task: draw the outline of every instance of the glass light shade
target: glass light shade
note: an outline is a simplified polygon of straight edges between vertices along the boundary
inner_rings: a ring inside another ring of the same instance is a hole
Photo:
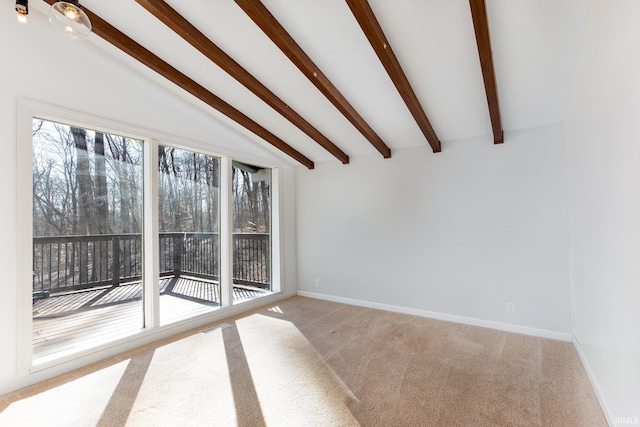
[[[52,5],[49,14],[49,20],[53,26],[71,40],[84,39],[91,33],[91,24],[89,19],[85,12],[76,4],[70,2],[60,1]]]
[[[28,1],[26,0],[17,0],[15,6],[16,13],[18,22],[25,24],[27,23],[28,7]]]

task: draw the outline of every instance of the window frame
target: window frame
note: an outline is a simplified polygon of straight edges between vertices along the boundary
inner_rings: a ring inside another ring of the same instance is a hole
[[[19,98],[17,102],[17,125],[16,136],[17,162],[16,185],[17,189],[16,212],[17,217],[16,242],[17,362],[17,374],[30,374],[58,366],[71,364],[72,369],[101,359],[192,328],[197,327],[268,302],[272,298],[277,299],[282,292],[281,277],[281,230],[280,187],[278,167],[263,159],[210,144],[179,137],[31,100]],[[31,286],[25,285],[32,283],[33,201],[33,182],[32,157],[33,153],[32,126],[34,118],[42,119],[129,137],[143,141],[143,232],[144,328],[129,336],[103,343],[89,349],[83,350],[40,363],[34,363],[32,341],[33,327],[31,305],[32,301]],[[220,269],[221,305],[219,310],[186,319],[167,325],[160,325],[159,307],[158,172],[158,145],[167,145],[220,158]],[[233,160],[271,169],[271,249],[272,295],[234,305],[233,298],[232,184],[231,179]]]

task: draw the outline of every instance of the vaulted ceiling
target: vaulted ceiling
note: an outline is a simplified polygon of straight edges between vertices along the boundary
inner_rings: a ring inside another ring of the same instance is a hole
[[[125,61],[132,57],[180,88],[199,106],[203,102],[223,113],[224,120],[242,124],[256,142],[310,168],[320,161],[337,161],[347,164],[352,156],[375,154],[381,159],[392,157],[394,150],[421,145],[435,153],[446,150],[447,142],[486,135],[487,144],[501,143],[504,132],[563,122],[584,24],[585,0],[485,0],[444,0],[183,0],[85,0],[80,3],[89,11],[95,28],[91,40],[104,47],[98,36],[126,52],[112,50]]]

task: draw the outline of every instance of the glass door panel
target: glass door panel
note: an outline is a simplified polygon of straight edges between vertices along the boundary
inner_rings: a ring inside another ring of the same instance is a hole
[[[160,270],[160,318],[162,325],[212,311],[220,306],[220,245],[219,234],[220,212],[219,190],[220,174],[220,161],[216,157],[168,146],[159,146],[158,160],[159,174],[158,178]]]
[[[33,359],[43,361],[92,347],[139,331],[142,326],[142,235],[143,141],[35,118],[33,122],[33,154],[32,158],[33,186],[33,279],[32,283],[33,341]]]
[[[237,303],[269,295],[272,289],[271,276],[271,170],[234,161],[232,171],[233,241],[233,281],[234,303]]]

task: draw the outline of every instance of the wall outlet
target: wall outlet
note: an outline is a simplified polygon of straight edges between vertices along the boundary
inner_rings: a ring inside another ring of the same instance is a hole
[[[514,314],[515,312],[515,303],[511,302],[508,302],[506,305],[506,312],[509,314]]]
[[[319,279],[315,279],[315,287],[320,287],[320,281]]]

